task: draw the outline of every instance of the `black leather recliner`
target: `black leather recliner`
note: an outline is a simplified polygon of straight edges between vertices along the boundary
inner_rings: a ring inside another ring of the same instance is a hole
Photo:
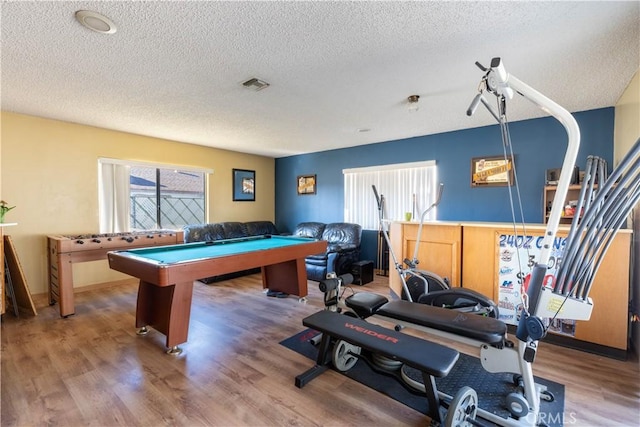
[[[305,263],[308,280],[319,281],[325,280],[327,273],[334,272],[339,275],[350,272],[352,264],[360,259],[360,251],[362,228],[360,225],[351,223],[333,223],[327,224],[316,222],[304,222],[299,224],[293,234],[297,236],[307,237],[327,241],[327,248],[326,252],[309,256],[305,258]]]
[[[322,240],[322,234],[326,226],[326,223],[316,222],[303,222],[298,224],[293,234],[296,236],[303,237],[312,238],[318,240]]]

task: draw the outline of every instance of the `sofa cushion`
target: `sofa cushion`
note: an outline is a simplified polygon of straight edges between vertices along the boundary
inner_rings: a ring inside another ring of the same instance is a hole
[[[302,222],[297,225],[295,230],[293,234],[296,236],[303,237],[312,238],[318,240],[322,239],[323,233],[325,229],[326,224],[318,222]]]
[[[224,239],[224,230],[221,224],[214,223],[212,224],[199,224],[187,225],[183,227],[184,233],[184,242],[187,243],[219,240]]]
[[[305,262],[310,265],[322,265],[326,266],[328,257],[328,253],[324,253],[307,256],[305,259]]]
[[[224,233],[224,239],[230,239],[246,237],[248,236],[247,229],[244,223],[240,222],[222,222],[221,225],[223,229]]]
[[[274,224],[270,221],[252,221],[250,222],[246,222],[245,225],[248,236],[271,235],[275,235],[280,234]]]
[[[331,223],[326,225],[322,235],[322,240],[326,240],[328,244],[328,248],[327,251],[339,251],[359,248],[360,244],[362,229],[360,225],[351,223]]]

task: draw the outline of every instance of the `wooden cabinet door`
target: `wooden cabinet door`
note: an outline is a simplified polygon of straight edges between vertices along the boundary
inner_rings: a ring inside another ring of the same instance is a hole
[[[460,286],[461,270],[462,233],[460,224],[434,223],[424,223],[420,239],[418,243],[418,223],[393,223],[390,230],[392,248],[399,262],[402,262],[405,258],[412,259],[417,244],[418,246],[417,259],[419,260],[418,269],[432,272],[448,280],[451,286]],[[393,291],[400,295],[401,281],[391,259],[390,264],[390,285]]]

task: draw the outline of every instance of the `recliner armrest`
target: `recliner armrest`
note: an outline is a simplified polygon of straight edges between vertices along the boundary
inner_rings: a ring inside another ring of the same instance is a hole
[[[359,247],[358,246],[354,244],[348,243],[335,243],[333,244],[329,244],[327,248],[327,253],[335,252],[339,253],[344,252],[355,250]]]

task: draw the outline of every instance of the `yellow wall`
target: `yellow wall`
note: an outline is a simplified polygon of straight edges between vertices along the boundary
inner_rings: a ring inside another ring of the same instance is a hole
[[[616,104],[615,109],[614,142],[614,166],[618,164],[622,158],[631,148],[640,137],[640,68],[634,76]],[[633,211],[632,216],[632,225],[634,234],[632,248],[633,269],[632,273],[631,298],[636,300],[640,294],[640,237],[640,207],[637,205]],[[636,352],[640,352],[640,327],[637,322],[631,324],[632,344]]]
[[[208,209],[208,222],[230,221],[275,220],[275,160],[271,158],[199,146],[7,112],[1,112],[1,155],[0,168],[1,198],[17,208],[7,214],[6,222],[18,222],[10,231],[32,294],[47,293],[46,261],[46,236],[50,234],[70,234],[93,233],[98,232],[97,161],[99,157],[134,160],[213,169],[214,173],[209,176]],[[117,280],[128,277],[109,269],[106,260],[73,265],[75,287]],[[232,172],[233,168],[256,170],[256,202],[232,202]]]
[[[617,165],[622,158],[630,149],[640,137],[640,68],[634,76],[618,101],[615,107],[614,142],[614,166]]]

